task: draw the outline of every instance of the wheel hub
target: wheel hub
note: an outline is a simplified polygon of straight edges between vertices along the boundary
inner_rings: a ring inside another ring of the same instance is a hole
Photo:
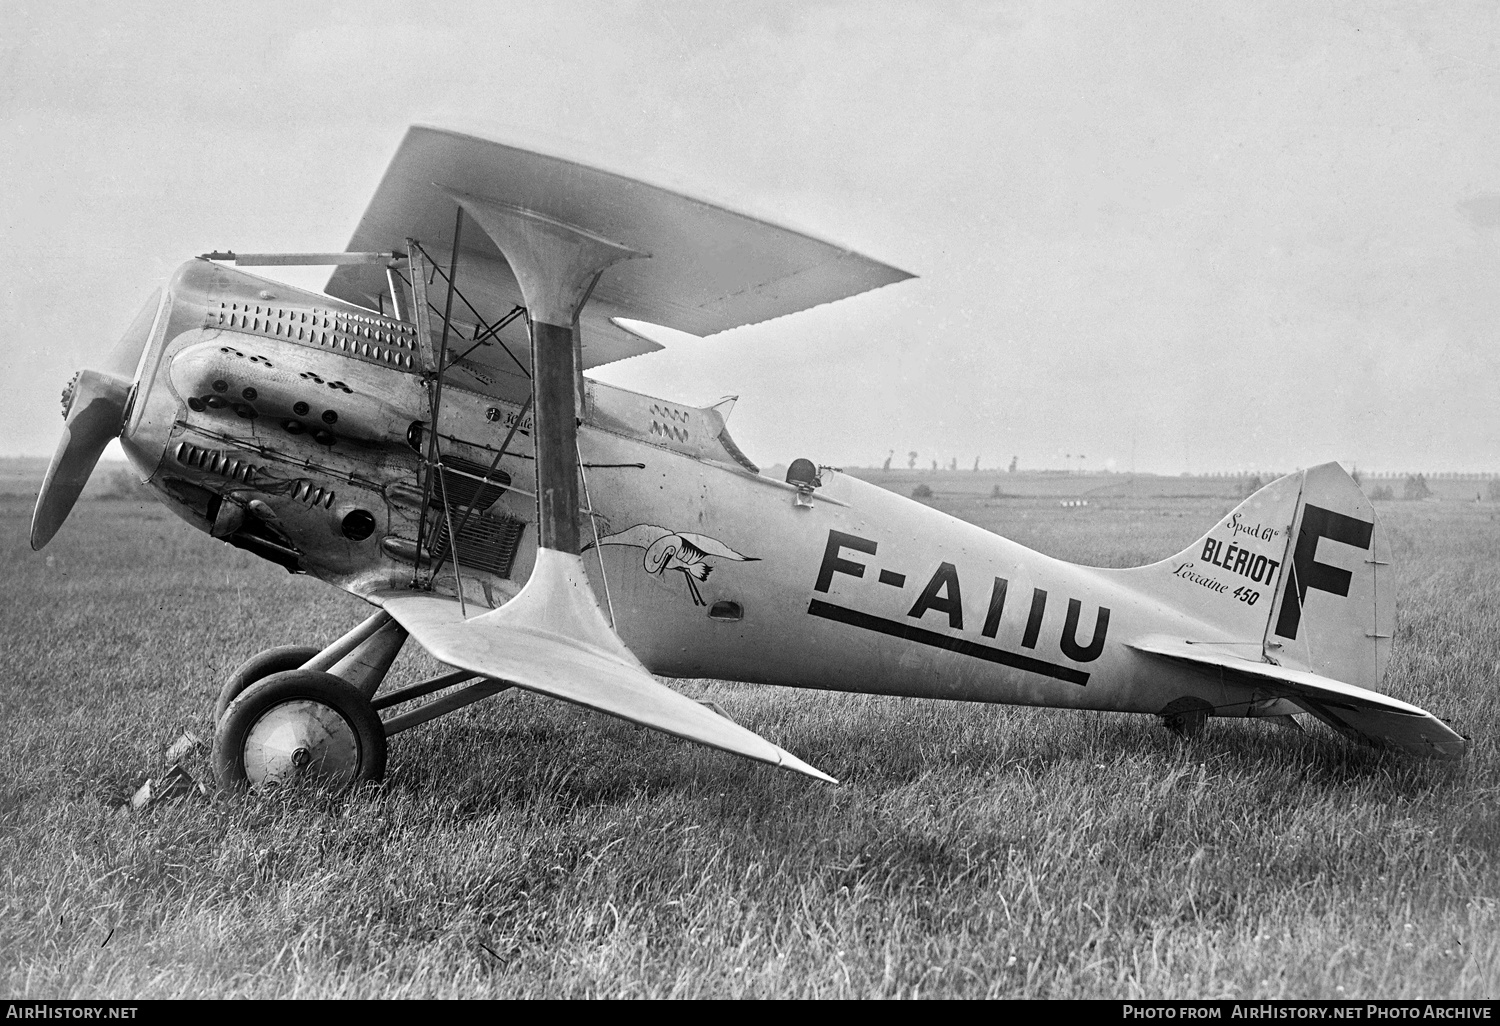
[[[298,699],[276,705],[263,714],[247,732],[243,747],[246,778],[252,788],[261,790],[292,785],[341,788],[355,781],[359,765],[359,740],[353,728],[336,709],[317,701]]]

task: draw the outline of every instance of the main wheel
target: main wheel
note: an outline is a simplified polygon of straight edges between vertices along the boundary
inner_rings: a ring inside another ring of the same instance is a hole
[[[214,768],[221,787],[231,790],[266,790],[290,786],[343,790],[359,782],[379,780],[383,775],[387,756],[386,737],[380,718],[363,694],[343,679],[323,672],[299,669],[273,674],[247,687],[231,704],[217,727],[213,747]]]
[[[234,671],[223,686],[216,702],[213,721],[218,724],[234,699],[251,685],[273,674],[299,668],[319,653],[320,649],[314,646],[287,645],[264,650],[251,657]]]

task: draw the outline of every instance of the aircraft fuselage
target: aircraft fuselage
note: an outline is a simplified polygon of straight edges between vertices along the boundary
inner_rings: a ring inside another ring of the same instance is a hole
[[[587,381],[579,439],[587,496],[579,524],[590,581],[623,641],[654,673],[885,694],[1153,713],[1186,694],[1249,716],[1285,712],[1284,702],[1239,703],[1207,675],[1148,662],[1123,643],[1144,634],[1212,634],[1185,612],[1139,592],[1127,572],[1081,567],[1045,556],[914,501],[825,468],[818,487],[803,488],[759,475],[730,440],[716,409],[691,407]],[[531,571],[537,546],[527,379],[455,364],[434,426],[412,324],[198,259],[183,266],[165,293],[122,439],[131,461],[168,506],[199,530],[364,597],[401,585],[441,564],[431,586],[483,610],[515,595]],[[424,503],[422,442],[435,429],[446,466]]]

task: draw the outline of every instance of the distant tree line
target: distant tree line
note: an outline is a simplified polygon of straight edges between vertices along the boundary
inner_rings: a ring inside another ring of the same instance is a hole
[[[1411,501],[1416,501],[1428,498],[1432,493],[1423,474],[1407,475],[1402,484],[1401,499]],[[1370,498],[1376,500],[1392,500],[1396,498],[1396,492],[1392,485],[1382,483],[1369,491]],[[1491,483],[1500,485],[1500,481]]]

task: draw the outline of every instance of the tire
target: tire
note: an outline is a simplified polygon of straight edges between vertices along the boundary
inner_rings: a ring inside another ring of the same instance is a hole
[[[1196,711],[1187,711],[1162,718],[1163,726],[1171,733],[1176,736],[1187,739],[1193,739],[1202,736],[1206,728],[1207,714]]]
[[[230,791],[264,791],[282,787],[303,787],[341,791],[360,783],[382,779],[388,754],[384,727],[368,699],[344,679],[319,671],[297,669],[276,673],[248,686],[229,706],[214,735],[213,762],[220,786]]]
[[[250,658],[234,671],[223,686],[216,702],[213,721],[216,725],[221,722],[231,702],[252,684],[273,674],[299,668],[322,650],[314,646],[287,645],[271,648],[260,652]]]
[[[1205,730],[1208,718],[1214,713],[1213,706],[1205,700],[1190,696],[1184,696],[1172,701],[1160,711],[1159,715],[1163,726],[1171,733],[1179,737],[1190,739],[1200,737]]]

